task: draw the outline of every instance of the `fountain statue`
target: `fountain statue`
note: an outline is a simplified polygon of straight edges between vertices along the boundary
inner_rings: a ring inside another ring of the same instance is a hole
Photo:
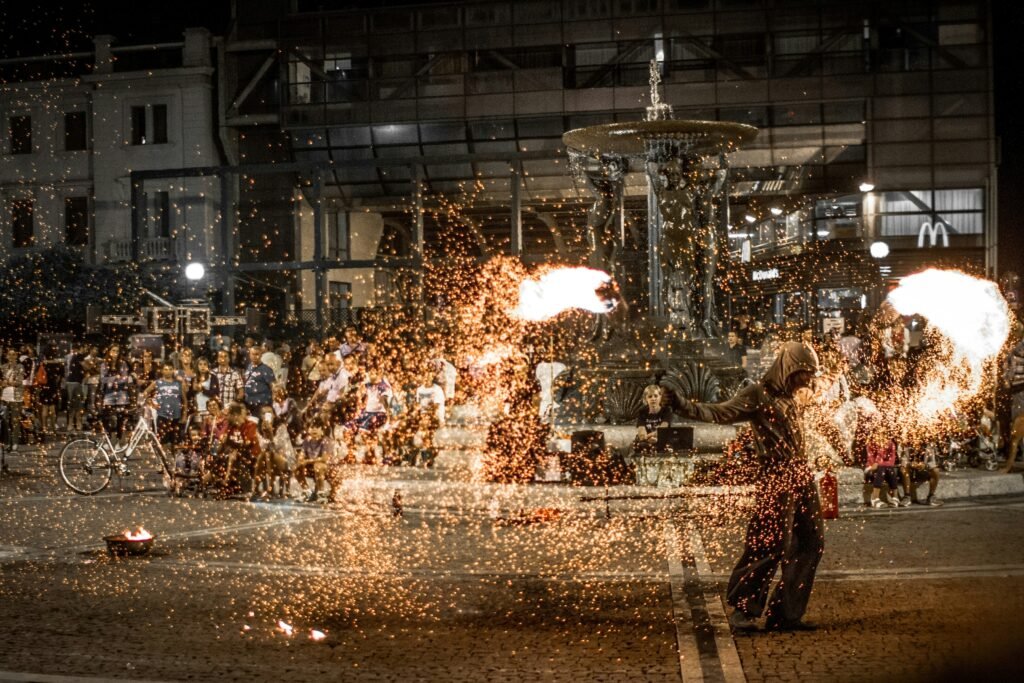
[[[742,371],[725,360],[723,335],[716,299],[716,277],[727,240],[728,207],[726,154],[753,140],[759,131],[751,126],[730,122],[675,120],[672,107],[661,99],[659,62],[650,62],[650,102],[644,121],[603,124],[569,131],[563,135],[574,176],[591,191],[594,201],[588,213],[587,232],[590,266],[607,271],[618,284],[637,279],[621,259],[625,246],[623,197],[626,178],[631,171],[644,171],[648,183],[647,268],[647,313],[630,322],[627,315],[599,320],[597,334],[599,363],[580,370],[582,405],[601,405],[588,415],[614,421],[627,420],[645,384],[653,378],[697,398],[716,401],[742,378]],[[646,344],[627,333],[626,326],[650,331]],[[626,299],[624,310],[643,311],[639,301]]]
[[[604,269],[619,281],[623,275],[615,258],[622,248],[622,229],[615,230],[616,209],[621,206],[625,177],[632,168],[645,169],[649,187],[648,254],[648,310],[651,317],[666,319],[671,329],[679,332],[682,339],[717,339],[722,333],[716,310],[714,281],[726,223],[715,218],[726,204],[727,167],[723,156],[758,135],[756,127],[730,122],[674,120],[672,107],[661,100],[659,63],[652,60],[650,70],[651,103],[644,121],[604,124],[569,131],[563,135],[575,175],[593,191],[595,199],[588,216],[589,265]]]

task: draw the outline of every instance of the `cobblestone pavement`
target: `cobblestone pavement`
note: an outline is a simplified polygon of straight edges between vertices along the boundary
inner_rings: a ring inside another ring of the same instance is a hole
[[[375,490],[335,508],[185,499],[113,489],[110,495],[90,498],[67,495],[52,474],[52,453],[13,458],[16,476],[0,480],[0,680],[12,680],[12,672],[154,680],[492,681],[679,681],[685,671],[691,681],[1020,680],[1024,673],[1024,496],[888,511],[847,510],[827,527],[827,546],[807,618],[821,626],[815,633],[730,635],[723,627],[720,598],[744,529],[743,507],[719,504],[710,515],[677,499],[654,503],[643,511],[614,510],[610,519],[590,504],[496,522],[483,512],[456,510],[441,500],[423,500],[401,518],[391,517],[387,499]],[[113,561],[102,550],[102,535],[142,523],[158,536],[152,557]],[[295,629],[290,638],[279,630],[278,619]],[[327,634],[321,642],[310,640],[312,628]],[[727,666],[730,647],[738,667]]]

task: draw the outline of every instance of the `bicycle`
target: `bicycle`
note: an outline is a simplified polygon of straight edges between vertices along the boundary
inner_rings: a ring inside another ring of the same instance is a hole
[[[141,414],[126,443],[115,446],[101,422],[97,438],[81,438],[68,442],[63,448],[59,457],[59,471],[64,484],[80,495],[94,495],[104,490],[109,484],[115,471],[122,477],[130,475],[129,463],[139,448],[147,444],[151,445],[160,461],[165,486],[171,491],[174,478],[173,461],[169,467],[166,454],[154,429],[145,415]]]

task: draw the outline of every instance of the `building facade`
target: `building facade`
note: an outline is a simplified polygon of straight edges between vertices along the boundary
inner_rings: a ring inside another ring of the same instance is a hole
[[[27,250],[60,244],[82,251],[86,261],[94,264],[132,260],[166,271],[168,278],[179,278],[182,264],[191,261],[212,262],[220,249],[215,231],[220,208],[220,185],[205,178],[168,179],[133,188],[132,172],[216,165],[222,160],[217,144],[214,110],[215,84],[210,34],[204,29],[189,29],[181,42],[156,45],[116,46],[112,36],[97,36],[94,51],[24,60],[6,60],[0,67],[10,69],[0,90],[0,111],[5,126],[0,161],[0,258],[5,259]],[[133,214],[140,229],[133,233]]]
[[[884,242],[889,253],[877,261],[884,276],[895,278],[929,265],[951,265],[994,275],[996,142],[993,128],[990,8],[984,0],[831,1],[749,0],[590,0],[436,3],[331,11],[329,2],[239,3],[234,33],[226,38],[225,73],[238,75],[223,99],[240,104],[226,120],[242,154],[264,154],[270,139],[285,148],[281,158],[317,164],[325,216],[322,228],[338,238],[338,216],[374,215],[373,239],[347,252],[380,259],[389,252],[436,254],[448,234],[471,242],[481,256],[510,251],[532,260],[578,260],[589,195],[570,174],[561,133],[585,125],[641,118],[648,101],[648,64],[655,59],[664,83],[664,98],[681,118],[740,121],[761,128],[756,142],[731,155],[729,242],[735,261],[750,264],[802,251],[811,242],[836,240],[864,254],[874,242]],[[645,248],[646,178],[636,172],[628,179],[622,230],[638,252]],[[370,304],[370,269],[354,275],[331,269],[322,291],[350,292],[356,304]],[[302,251],[313,239],[308,222],[287,235]],[[313,286],[309,275],[295,278],[300,300],[309,303]]]
[[[641,119],[649,100],[649,63],[654,60],[676,118],[739,121],[761,129],[756,141],[729,155],[728,213],[721,230],[730,252],[732,293],[765,264],[806,252],[857,252],[851,282],[873,263],[891,280],[933,264],[996,275],[996,144],[992,107],[991,6],[987,0],[492,0],[374,5],[305,0],[236,0],[230,32],[210,41],[203,31],[189,31],[164,65],[133,68],[147,53],[98,42],[87,69],[66,78],[7,80],[0,94],[8,131],[3,144],[1,246],[8,252],[63,240],[87,251],[93,261],[129,258],[206,261],[219,274],[225,313],[243,304],[289,315],[402,302],[403,269],[456,252],[478,259],[509,252],[528,262],[579,262],[586,256],[585,224],[592,195],[573,175],[561,135],[580,126]],[[636,292],[643,299],[648,212],[646,176],[638,169],[628,175],[619,228],[624,239],[623,262],[637,270]],[[790,291],[802,301],[859,300],[829,273],[829,292]],[[772,302],[732,297],[737,309],[792,310],[784,291]],[[79,150],[83,117],[87,148]]]

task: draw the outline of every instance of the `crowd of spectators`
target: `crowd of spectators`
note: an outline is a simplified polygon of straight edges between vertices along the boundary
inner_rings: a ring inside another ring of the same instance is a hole
[[[152,420],[161,443],[175,456],[178,477],[219,493],[266,498],[292,495],[311,500],[336,498],[346,466],[353,463],[432,466],[435,457],[434,432],[444,424],[453,384],[448,363],[438,357],[417,368],[397,367],[376,355],[373,343],[362,339],[356,326],[349,326],[341,339],[330,337],[298,347],[246,337],[241,343],[215,334],[203,348],[170,348],[162,360],[146,347],[129,354],[120,343],[103,348],[75,343],[68,353],[38,359],[32,346],[8,348],[2,367],[3,441],[9,451],[26,444],[51,442],[57,435],[103,427],[114,441],[125,438],[140,411]]]

